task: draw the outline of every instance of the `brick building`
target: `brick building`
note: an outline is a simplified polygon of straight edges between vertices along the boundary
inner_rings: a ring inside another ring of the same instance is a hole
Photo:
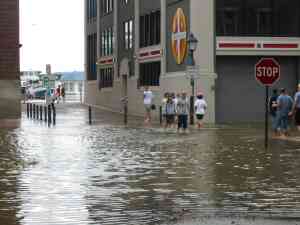
[[[20,118],[20,104],[19,73],[19,0],[1,0],[0,3],[0,120],[3,124],[3,119],[8,120],[12,120]]]

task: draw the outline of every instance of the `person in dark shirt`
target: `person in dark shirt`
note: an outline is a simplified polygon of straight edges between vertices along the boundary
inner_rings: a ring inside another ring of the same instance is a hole
[[[274,136],[277,136],[278,134],[278,127],[277,106],[278,94],[278,90],[276,89],[274,89],[271,98],[269,100],[269,110],[271,117],[272,124],[272,128]]]

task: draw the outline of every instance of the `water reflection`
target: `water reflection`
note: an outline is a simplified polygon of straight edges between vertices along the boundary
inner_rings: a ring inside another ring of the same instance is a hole
[[[102,114],[97,117],[97,124],[91,127],[87,126],[82,119],[86,114],[84,110],[70,108],[58,118],[58,126],[49,129],[42,123],[24,120],[20,129],[12,131],[0,130],[1,146],[1,168],[0,213],[1,221],[8,221],[4,224],[40,225],[63,224],[123,224],[161,224],[168,221],[175,221],[185,215],[195,216],[216,215],[220,216],[229,215],[252,215],[264,217],[299,217],[300,202],[299,157],[300,150],[297,143],[274,142],[269,151],[262,150],[263,141],[257,134],[257,129],[209,129],[187,135],[178,135],[173,132],[166,133],[159,128],[143,129],[136,124],[130,128],[124,128],[112,114]]]
[[[263,141],[258,138],[251,138],[243,140],[244,135],[223,135],[221,140],[215,145],[220,149],[216,155],[215,182],[214,193],[216,193],[216,205],[222,209],[222,213],[227,213],[237,212],[256,215],[260,214],[264,214],[274,217],[298,217],[300,208],[300,196],[299,163],[299,144],[275,141],[269,150],[262,149]]]
[[[21,202],[17,194],[19,188],[18,183],[18,179],[17,179],[20,169],[18,163],[20,157],[18,151],[18,145],[16,142],[15,134],[9,135],[10,130],[6,130],[2,129],[4,130],[0,130],[0,214],[1,224],[19,224],[18,212],[21,204]]]

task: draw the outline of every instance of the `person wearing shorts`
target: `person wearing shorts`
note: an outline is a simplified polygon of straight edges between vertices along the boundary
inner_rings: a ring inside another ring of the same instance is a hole
[[[178,94],[175,94],[174,102],[175,104],[175,108],[177,111],[177,105],[178,101],[181,97],[180,98],[180,93],[176,93]],[[176,110],[175,120],[175,124],[178,124],[178,117],[177,112]]]
[[[189,106],[189,101],[185,92],[183,92],[178,100],[177,105],[177,109],[176,109],[178,117],[178,131],[179,133],[182,128],[185,133],[188,127],[188,117],[190,105]]]
[[[203,97],[203,95],[202,93],[198,93],[197,96],[197,100],[196,100],[194,105],[196,114],[197,121],[197,125],[198,129],[202,128],[203,124],[203,121],[206,109],[207,109],[207,104]]]
[[[153,98],[153,94],[151,90],[150,91],[149,87],[145,87],[144,95],[144,99],[145,115],[145,124],[150,124],[151,122],[151,109]]]
[[[293,112],[295,112],[295,123],[297,127],[298,131],[300,131],[300,83],[298,86],[298,90],[296,94],[295,95],[293,108]]]
[[[162,112],[163,126],[166,127],[166,122],[167,124],[166,117],[166,106],[168,99],[169,93],[165,93],[163,98],[162,101]]]
[[[176,110],[175,103],[171,95],[169,95],[168,98],[166,105],[166,124],[165,128],[171,128],[174,123],[175,119]]]

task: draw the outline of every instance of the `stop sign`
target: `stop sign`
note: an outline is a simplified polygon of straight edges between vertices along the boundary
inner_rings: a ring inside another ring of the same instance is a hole
[[[255,66],[255,74],[256,80],[260,83],[265,86],[271,86],[275,83],[280,79],[280,66],[278,62],[273,58],[262,58]]]

